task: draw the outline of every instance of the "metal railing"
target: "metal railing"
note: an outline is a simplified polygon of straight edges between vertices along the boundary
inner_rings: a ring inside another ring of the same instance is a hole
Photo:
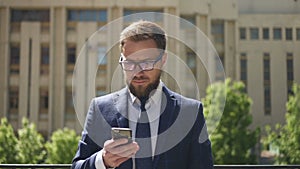
[[[72,164],[0,164],[0,169],[42,169],[70,169],[71,165]],[[300,169],[300,165],[216,165],[215,164],[214,169]]]

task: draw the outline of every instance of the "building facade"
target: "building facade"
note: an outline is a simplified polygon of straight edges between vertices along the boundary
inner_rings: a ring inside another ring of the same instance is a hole
[[[189,70],[184,70],[176,68],[177,61],[170,61],[166,67],[167,72],[164,76],[164,81],[173,88],[185,95],[199,99],[205,97],[205,89],[211,82],[223,80],[222,69],[215,65],[210,55],[204,56],[202,60],[197,57],[197,47],[202,45],[202,40],[195,30],[176,20],[170,19],[161,14],[169,14],[183,18],[195,25],[210,39],[216,50],[225,70],[225,75],[235,80],[242,80],[246,85],[246,89],[253,101],[251,112],[254,118],[254,126],[260,126],[284,122],[285,105],[292,82],[300,83],[300,67],[295,66],[300,64],[300,12],[286,14],[273,12],[264,14],[254,10],[258,7],[234,0],[190,0],[186,1],[172,0],[133,0],[127,1],[117,0],[113,1],[101,0],[0,0],[0,70],[0,117],[7,117],[15,129],[20,128],[22,117],[26,117],[36,124],[38,129],[44,136],[48,136],[56,129],[68,127],[80,132],[92,97],[103,95],[119,88],[124,85],[117,79],[122,79],[118,65],[119,53],[118,40],[119,34],[124,27],[133,21],[141,19],[132,14],[143,12],[155,12],[146,14],[146,19],[154,21],[164,27],[169,35],[175,35],[168,41],[168,52],[177,56],[188,66]],[[188,71],[193,74],[193,78],[199,87],[199,93],[195,92],[194,85],[186,75]],[[208,73],[207,69],[213,70],[213,80]],[[286,0],[290,3],[294,3],[299,6],[299,2]],[[90,43],[91,36],[98,41]],[[246,8],[250,6],[255,9]],[[113,26],[109,25],[114,22]]]

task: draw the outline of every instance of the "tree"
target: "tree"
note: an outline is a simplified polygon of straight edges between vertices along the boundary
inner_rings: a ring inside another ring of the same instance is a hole
[[[245,89],[243,82],[232,82],[229,78],[223,83],[216,83],[211,85],[207,90],[207,95],[203,102],[206,108],[204,113],[206,117],[207,122],[208,130],[211,134],[210,137],[212,144],[212,148],[215,164],[251,164],[256,163],[256,159],[251,150],[252,150],[258,141],[259,131],[259,127],[253,131],[249,130],[249,126],[252,122],[252,117],[249,112],[252,101],[251,100],[244,91]],[[214,131],[209,127],[214,124],[218,124]],[[224,108],[223,114],[219,112]],[[222,103],[225,102],[225,106],[222,107]],[[226,95],[226,100],[224,99]],[[219,116],[222,118],[217,118]]]
[[[19,163],[23,163],[23,164],[27,163],[34,164],[42,163],[44,160],[46,153],[45,149],[44,148],[44,139],[40,133],[38,133],[34,124],[29,122],[25,117],[22,121],[22,125],[23,125],[22,129],[18,130],[18,134],[19,138],[17,145],[18,154],[17,158]]]
[[[17,138],[15,135],[12,127],[8,122],[6,118],[2,118],[4,119],[1,119],[0,132],[0,162],[1,164],[6,163],[14,163],[18,162],[16,161],[17,149],[16,151]]]
[[[51,137],[51,141],[50,141],[46,143],[46,147],[48,155],[47,158],[46,163],[58,164],[69,164],[74,156],[75,153],[78,145],[78,141],[80,137],[76,135],[75,131],[65,128],[62,130],[58,130],[53,133]]]
[[[266,128],[268,136],[266,140],[265,139],[265,143],[278,147],[279,151],[279,155],[275,158],[275,162],[279,164],[300,164],[300,125],[299,121],[300,117],[300,85],[295,84],[294,83],[292,92],[293,94],[289,96],[289,99],[286,105],[287,111],[286,115],[285,116],[286,120],[286,124],[284,125],[277,124],[276,127],[275,131],[271,131],[271,129],[268,125]]]

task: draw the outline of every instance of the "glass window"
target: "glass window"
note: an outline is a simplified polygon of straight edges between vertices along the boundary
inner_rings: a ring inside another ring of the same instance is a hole
[[[65,120],[67,121],[71,120],[71,121],[75,120],[75,112],[73,100],[72,89],[71,87],[67,87],[66,89],[65,102],[66,111]]]
[[[180,16],[181,18],[187,20],[183,22],[183,20],[180,20],[180,28],[183,29],[191,29],[192,27],[191,25],[186,23],[186,22],[190,23],[194,25],[196,24],[196,20],[195,16],[191,15],[183,15],[185,16]]]
[[[274,28],[273,31],[273,39],[276,40],[281,40],[282,38],[282,33],[281,28]]]
[[[264,81],[269,81],[270,79],[270,60],[269,53],[265,53],[264,56],[263,64],[264,68]]]
[[[74,44],[67,44],[67,58],[66,63],[67,61],[66,65],[67,63],[66,68],[67,74],[71,75],[72,74],[73,74],[74,67],[76,62],[76,45]]]
[[[246,28],[239,28],[240,38],[241,40],[245,40],[246,38]]]
[[[158,23],[162,23],[163,21],[163,15],[161,13],[164,11],[161,9],[146,10],[140,9],[142,10],[137,10],[125,9],[123,15],[128,17],[124,17],[124,21],[126,26],[126,23],[132,22],[140,20],[146,20]],[[142,13],[143,12],[150,12],[146,14],[148,15],[139,15],[129,16],[129,15],[138,13]]]
[[[250,28],[250,38],[251,40],[255,40],[259,39],[259,29],[257,28]]]
[[[299,40],[300,40],[300,28],[297,28],[296,31],[296,39]]]
[[[19,103],[19,99],[17,98],[19,98],[18,94],[19,96],[19,91],[17,86],[13,86],[15,87],[9,87],[8,96],[9,100],[8,105],[8,120],[11,121],[17,121],[18,117],[18,111]]]
[[[240,60],[240,79],[245,85],[245,90],[248,90],[246,89],[247,87],[246,88],[247,84],[247,58],[246,53],[241,53]]]
[[[11,44],[10,49],[10,73],[13,74],[19,74],[20,62],[20,48],[19,44]]]
[[[288,90],[287,93],[290,94],[292,93],[292,89],[294,78],[294,68],[293,57],[293,53],[289,52],[288,51],[286,58],[287,75],[287,86]]]
[[[39,119],[42,120],[47,120],[48,118],[48,114],[49,102],[49,98],[48,89],[46,88],[40,88],[40,92],[39,109],[40,113],[39,114]]]
[[[220,20],[213,20],[211,24],[212,24],[211,27],[211,33],[213,37],[213,41],[216,43],[224,43],[224,21]]]
[[[286,28],[285,30],[286,40],[292,40],[293,39],[292,34],[292,28]]]
[[[67,17],[68,21],[74,21],[76,22],[81,21],[85,22],[84,21],[104,22],[107,22],[107,11],[105,10],[68,10]]]
[[[106,74],[107,68],[107,62],[106,47],[104,46],[99,46],[98,49],[98,72],[96,73]]]
[[[10,87],[9,94],[9,109],[18,109],[18,100],[19,102],[18,97],[19,92],[18,91],[18,87]]]
[[[224,53],[219,53],[219,56],[216,55],[214,59],[215,59],[215,71],[216,75],[215,76],[215,80],[220,81],[218,80],[223,81],[224,79],[224,74],[225,64],[224,64],[225,62]],[[218,63],[221,61],[221,64]]]
[[[268,85],[264,87],[264,103],[265,115],[270,115],[271,113],[271,92],[270,85]]]
[[[50,20],[50,14],[49,10],[20,10],[14,9],[12,10],[11,11],[11,22],[15,22],[30,21],[47,22],[51,21]]]
[[[41,75],[45,75],[49,73],[49,54],[50,56],[49,49],[49,45],[47,44],[42,44],[41,47],[41,64],[40,73]]]
[[[269,28],[263,28],[263,39],[265,40],[269,40],[269,35],[270,37],[269,32]]]
[[[107,94],[106,87],[104,86],[100,86],[98,87],[97,88],[96,95],[97,97],[102,96],[106,94]]]
[[[67,48],[67,64],[75,64],[76,62],[76,46],[74,45],[68,45]]]
[[[196,64],[196,56],[195,52],[190,49],[188,49],[186,53],[187,58],[185,59],[187,59],[186,62],[188,66],[193,73],[196,78],[197,69]]]
[[[264,77],[264,107],[265,115],[270,115],[271,113],[271,92],[270,87],[271,89],[270,78],[270,54],[268,53],[264,53],[263,63]]]

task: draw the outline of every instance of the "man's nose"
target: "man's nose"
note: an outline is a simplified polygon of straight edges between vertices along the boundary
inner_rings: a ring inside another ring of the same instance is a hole
[[[134,72],[134,73],[138,73],[143,72],[143,70],[141,66],[139,66],[141,65],[137,63],[136,65],[135,63]]]

